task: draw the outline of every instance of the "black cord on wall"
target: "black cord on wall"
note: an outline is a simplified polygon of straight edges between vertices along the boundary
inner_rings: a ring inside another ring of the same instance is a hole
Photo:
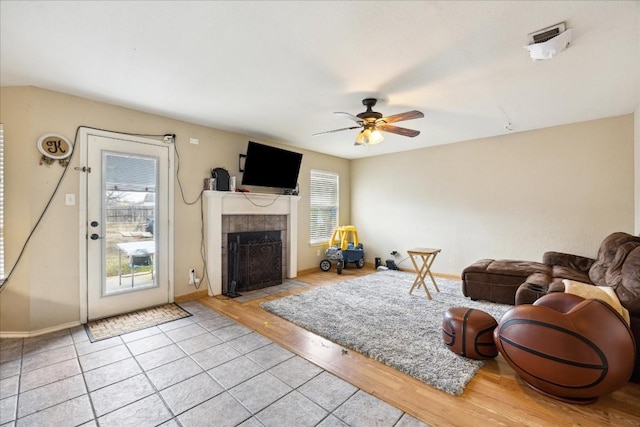
[[[9,271],[8,275],[3,279],[0,285],[0,293],[2,293],[7,286],[14,272],[23,256],[30,241],[49,208],[71,164],[71,161],[75,153],[75,149],[80,128],[79,126],[75,133],[72,152],[52,193],[38,219],[32,228],[23,245],[13,266]]]
[[[190,202],[186,200],[182,183],[180,179],[180,167],[181,161],[177,143],[175,139],[176,135],[166,135],[173,137],[175,143],[174,145],[176,156],[176,178],[180,192],[181,198],[183,203],[190,206],[196,204],[199,200],[200,204],[201,234],[200,250],[202,262],[203,275],[202,280],[206,280],[208,289],[210,290],[210,281],[208,275],[206,256],[206,248],[204,224],[204,202],[203,197],[204,193],[204,189],[201,190],[198,196],[194,201]],[[196,290],[199,290],[202,282],[197,282],[195,285]]]
[[[204,190],[201,190],[197,198],[192,202],[188,202],[185,197],[183,187],[181,182],[179,173],[180,171],[180,166],[181,162],[177,143],[175,139],[177,135],[164,135],[173,137],[174,143],[175,141],[174,147],[176,155],[177,162],[176,167],[176,177],[180,192],[183,203],[187,205],[193,205],[202,199],[203,194]]]
[[[44,208],[26,239],[13,266],[9,271],[8,275],[0,282],[0,293],[2,293],[9,283],[10,279],[21,260],[31,239],[41,223],[60,187],[72,162],[73,157],[75,153],[79,131],[83,128],[108,132],[116,132],[110,130],[86,126],[78,126],[75,133],[72,152],[55,187]],[[118,132],[117,133],[134,136],[155,137],[164,137],[168,134],[142,134],[134,133]],[[175,138],[175,134],[171,136]]]

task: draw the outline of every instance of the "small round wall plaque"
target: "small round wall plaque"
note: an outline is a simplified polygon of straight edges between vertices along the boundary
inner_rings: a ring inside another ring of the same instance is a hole
[[[61,160],[65,159],[71,155],[73,150],[73,146],[67,138],[61,135],[55,134],[45,134],[39,138],[37,145],[40,152],[46,157],[53,160]]]

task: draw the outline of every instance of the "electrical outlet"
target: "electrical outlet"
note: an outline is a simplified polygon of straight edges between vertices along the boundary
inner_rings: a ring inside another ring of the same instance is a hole
[[[319,257],[321,255],[321,251],[318,249],[316,253],[317,256]]]
[[[189,284],[191,285],[195,285],[196,283],[196,270],[193,268],[192,267],[189,271]]]

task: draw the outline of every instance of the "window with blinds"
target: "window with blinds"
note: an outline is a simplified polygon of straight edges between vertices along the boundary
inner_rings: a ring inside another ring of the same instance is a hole
[[[339,190],[338,192],[339,177],[338,173],[315,170],[311,170],[310,181],[310,243],[313,244],[325,243],[329,241],[335,228],[338,226],[339,210]]]
[[[4,266],[4,213],[3,207],[4,201],[4,178],[3,153],[4,143],[3,128],[3,124],[0,124],[0,282],[1,284],[5,277]]]

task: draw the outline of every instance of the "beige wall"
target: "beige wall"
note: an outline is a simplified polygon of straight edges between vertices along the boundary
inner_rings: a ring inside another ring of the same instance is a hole
[[[249,139],[273,145],[279,143],[222,131],[55,92],[29,87],[5,87],[0,89],[0,121],[5,125],[5,264],[7,272],[14,264],[22,245],[43,209],[63,170],[57,163],[49,166],[39,165],[40,155],[36,147],[37,138],[46,133],[59,133],[73,140],[76,130],[80,125],[118,132],[156,134],[174,133],[181,160],[180,177],[186,200],[192,202],[197,198],[211,167],[224,167],[238,177],[238,154],[244,153]],[[0,331],[4,333],[43,331],[63,325],[76,323],[80,320],[79,305],[79,207],[64,205],[64,195],[71,192],[78,196],[80,176],[73,168],[78,166],[79,153],[75,152],[66,176],[50,208],[32,239],[21,261],[0,298]],[[187,205],[183,202],[176,182],[175,223],[175,295],[189,294],[196,289],[188,284],[188,268],[196,266],[201,277],[203,268],[200,253],[200,204]],[[347,223],[349,211],[349,161],[308,151],[293,149],[304,154],[300,177],[301,191],[298,269],[309,269],[318,265],[316,249],[308,244],[308,204],[309,170],[313,168],[337,171],[341,174],[342,221]],[[200,145],[189,144],[189,137],[200,138]]]
[[[634,232],[634,115],[630,115],[490,138],[353,161],[351,170],[352,220],[364,245],[367,260],[392,258],[389,251],[398,250],[401,256],[396,261],[406,258],[406,250],[416,246],[438,247],[444,249],[433,265],[433,271],[459,275],[464,267],[481,258],[508,258],[540,260],[544,251],[552,249],[594,257],[602,238],[614,231]],[[403,261],[401,268],[411,268],[410,261]]]
[[[468,264],[482,257],[539,259],[544,250],[553,249],[593,256],[601,239],[613,230],[634,231],[634,181],[640,192],[640,177],[634,177],[634,131],[638,142],[639,112],[630,115],[353,161],[304,151],[300,182],[301,193],[298,266],[300,270],[315,268],[322,257],[308,243],[309,169],[339,171],[341,178],[341,224],[352,223],[357,226],[369,263],[376,257],[390,258],[389,251],[400,250],[403,259],[411,246],[435,246],[443,248],[433,270],[457,275]],[[195,200],[211,167],[223,166],[238,177],[238,154],[244,152],[248,139],[284,147],[275,141],[266,141],[37,88],[7,87],[0,89],[0,119],[5,129],[5,245],[7,270],[12,267],[25,239],[41,212],[63,169],[57,164],[40,167],[36,141],[44,133],[61,133],[72,140],[78,126],[88,126],[120,132],[162,134],[175,132],[181,159],[180,179],[187,201]],[[0,332],[36,332],[79,321],[79,209],[64,205],[64,193],[78,194],[79,173],[73,170],[80,158],[76,152],[67,176],[5,291],[0,296]],[[176,184],[175,226],[175,295],[183,295],[195,291],[187,282],[187,269],[195,265],[202,272],[200,253],[200,206],[183,203]],[[189,144],[189,137],[200,138],[200,145]],[[400,267],[409,268],[411,263],[404,261]]]

